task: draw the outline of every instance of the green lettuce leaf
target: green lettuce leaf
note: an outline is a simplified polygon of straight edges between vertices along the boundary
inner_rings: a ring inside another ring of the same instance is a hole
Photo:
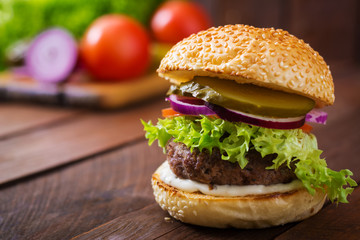
[[[182,142],[193,151],[194,148],[207,149],[211,152],[214,147],[219,148],[222,155],[222,159],[239,164],[242,169],[247,165],[248,161],[245,156],[250,149],[254,149],[260,153],[263,157],[270,154],[275,154],[278,156],[273,160],[273,164],[267,169],[276,169],[285,163],[290,169],[291,162],[295,167],[295,173],[298,179],[300,179],[305,187],[311,194],[315,194],[315,189],[319,188],[327,192],[329,200],[333,201],[346,203],[348,195],[353,191],[353,187],[357,185],[355,181],[351,179],[352,173],[350,170],[342,170],[338,172],[328,168],[325,160],[320,157],[322,151],[318,149],[316,137],[312,134],[308,134],[299,129],[287,130],[281,130],[264,128],[250,125],[243,123],[234,123],[216,118],[211,118],[204,116],[199,117],[183,116],[178,117],[159,119],[157,124],[153,125],[151,121],[147,122],[141,120],[146,132],[145,136],[149,141],[149,146],[157,139],[159,146],[165,150],[166,145],[170,139],[175,142]]]

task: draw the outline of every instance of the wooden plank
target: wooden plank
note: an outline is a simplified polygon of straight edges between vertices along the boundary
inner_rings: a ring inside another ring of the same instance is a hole
[[[248,230],[244,229],[216,229],[184,224],[176,220],[171,218],[155,203],[145,208],[125,215],[124,215],[93,229],[74,238],[74,240],[91,239],[211,239],[272,239],[288,229],[296,224],[288,224],[284,226],[264,229],[252,229]]]
[[[140,122],[140,118],[146,119],[155,119],[160,116],[160,111],[162,107],[167,106],[165,102],[162,100],[152,105],[146,104],[140,107],[130,108],[122,111],[85,113],[80,117],[60,125],[53,126],[33,132],[17,137],[6,139],[0,142],[0,167],[1,171],[0,178],[0,184],[41,171],[92,155],[143,137],[144,135],[143,128]]]
[[[333,204],[328,206],[316,215],[306,221],[302,222],[276,238],[277,240],[288,239],[354,239],[359,239],[360,233],[359,222],[360,224],[360,188],[358,187],[351,195],[349,204],[338,204],[340,205]]]
[[[130,81],[113,82],[109,83],[94,80],[84,72],[79,71],[72,74],[66,82],[60,84],[39,82],[25,75],[20,75],[9,72],[0,72],[0,97],[5,99],[14,100],[21,100],[27,102],[38,102],[56,105],[60,105],[86,107],[105,109],[116,109],[161,95],[165,94],[169,87],[170,83],[159,77],[155,71],[146,75],[137,78]]]
[[[359,48],[357,43],[360,38],[360,32],[357,23],[359,23],[359,5],[356,0],[337,1],[321,0],[316,1],[306,0],[294,0],[290,1],[286,0],[269,1],[263,0],[213,0],[209,1],[205,0],[198,0],[196,1],[204,5],[211,14],[214,21],[215,26],[230,24],[243,24],[252,25],[258,27],[268,27],[281,28],[286,30],[298,37],[303,39],[308,43],[324,57],[327,62],[332,61],[345,60],[352,62],[359,59]]]
[[[359,44],[355,44],[354,54],[355,58],[355,63],[359,64],[360,62],[360,48]],[[359,26],[360,26],[360,6],[359,2],[356,2],[356,13],[355,26]],[[360,41],[360,31],[359,27],[357,27],[355,34],[355,43],[359,43]]]
[[[360,97],[359,92],[360,90],[359,73],[349,75],[345,78],[339,79],[338,84],[335,84],[336,100],[334,106],[327,109],[329,116],[328,125],[319,127],[315,131],[319,143],[319,147],[324,150],[323,157],[324,155],[330,168],[337,170],[344,168],[349,168],[354,174],[353,178],[359,183],[360,181],[360,169],[359,164],[360,148],[357,146],[360,141]],[[348,239],[358,239],[360,235],[359,225],[360,219],[360,187],[357,187],[353,193],[349,197],[349,204],[330,204],[323,208],[318,214],[307,220],[300,223],[275,239],[335,239],[339,238]]]
[[[45,125],[71,118],[75,117],[80,112],[79,110],[60,108],[56,108],[47,106],[43,106],[27,105],[15,103],[0,103],[0,138],[4,138],[25,131]]]
[[[326,61],[343,59],[354,61],[355,57],[355,46],[357,45],[355,36],[358,29],[356,26],[357,8],[357,1],[355,0],[338,1],[334,0],[330,1],[326,0],[315,1],[307,0],[292,0],[290,6],[289,13],[289,27],[288,31],[308,43],[323,56]]]
[[[72,106],[87,106],[108,109],[112,109],[121,107],[148,99],[155,96],[164,95],[170,87],[170,83],[161,78],[155,73],[140,77],[134,80],[115,83],[102,83],[89,81],[89,77],[83,75],[83,73],[74,74],[70,79],[68,83],[64,84],[62,89],[64,98],[64,104]],[[80,79],[85,78],[84,81]]]
[[[123,237],[127,239],[145,239],[170,236],[176,240],[176,236],[198,237],[202,239],[206,239],[213,235],[213,240],[222,236],[233,236],[246,238],[253,237],[265,239],[270,239],[292,226],[291,224],[281,227],[264,230],[236,230],[232,229],[222,230],[197,227],[181,223],[175,220],[166,221],[167,213],[162,210],[154,201],[150,184],[151,175],[164,159],[163,151],[156,146],[148,147],[145,141],[140,142],[88,160],[76,163],[22,182],[0,189],[0,209],[2,220],[0,227],[0,239],[6,239],[11,237],[33,239],[67,239],[80,234],[79,239],[87,239],[97,236],[102,238]]]
[[[156,221],[163,221],[165,213],[157,206],[153,208],[156,215],[145,216],[146,207],[154,203],[150,181],[151,175],[164,159],[162,150],[156,146],[149,147],[146,141],[141,141],[135,144],[128,145],[85,161],[81,161],[38,176],[33,178],[0,188],[0,239],[67,239],[88,231],[104,223],[123,215],[133,214]]]
[[[360,156],[360,148],[358,148],[356,143],[360,142],[360,127],[358,123],[360,122],[360,111],[358,112],[347,116],[347,120],[341,119],[333,124],[329,124],[328,129],[323,128],[320,133],[316,135],[318,139],[319,148],[324,151],[322,156],[326,158],[329,167],[335,170],[338,170],[346,168],[350,169],[354,173],[354,177],[358,182],[360,179],[360,170],[359,165],[358,156]],[[341,127],[338,125],[342,125]]]
[[[244,240],[265,239],[273,239],[280,234],[295,225],[295,223],[292,223],[281,226],[263,229],[211,229],[204,227],[197,226],[193,226],[186,224],[182,224],[180,227],[173,231],[169,232],[158,238],[159,240],[174,239],[202,239],[206,240],[227,239],[240,239]]]
[[[333,106],[323,108],[329,114],[328,119],[330,124],[333,121],[337,121],[336,118],[345,118],[346,120],[348,114],[352,114],[353,112],[357,112],[360,107],[360,100],[359,102],[360,97],[358,93],[360,86],[360,70],[355,71],[347,70],[343,71],[335,66],[335,72],[332,68],[333,73],[335,90],[335,102]]]
[[[219,1],[211,2],[211,4],[215,4],[216,12],[212,13],[217,15],[213,18],[216,20],[215,26],[221,25],[232,24],[242,24],[251,25],[257,27],[273,27],[278,28],[282,27],[282,23],[280,22],[282,19],[282,14],[283,2],[280,0],[271,1],[261,0],[240,0],[242,1],[234,0],[223,0]],[[203,0],[201,2],[205,4]]]
[[[22,74],[15,74],[9,71],[10,72],[0,72],[1,98],[6,99],[16,100],[16,101],[20,100],[24,102],[38,102],[49,104],[60,104],[60,85],[52,83],[48,83],[37,81],[35,81],[31,78]]]
[[[124,215],[82,234],[73,238],[77,240],[88,239],[272,239],[293,226],[295,224],[289,224],[277,227],[264,229],[252,229],[248,230],[242,229],[219,229],[196,226],[182,223],[172,218],[166,213],[155,203],[145,208],[125,215]]]
[[[161,149],[156,146],[148,147],[144,140],[134,144],[123,144],[142,138],[143,132],[135,116],[147,119],[155,117],[162,106],[167,104],[160,102],[118,112],[88,114],[62,125],[53,126],[0,142],[1,153],[6,155],[6,146],[12,149],[15,158],[40,155],[41,157],[61,159],[61,154],[73,159],[77,156],[86,156],[97,154],[89,159],[62,167],[34,177],[0,186],[0,239],[68,239],[78,235],[82,238],[91,234],[102,233],[98,236],[119,237],[125,235],[120,232],[111,230],[118,226],[129,233],[136,229],[134,237],[183,238],[213,238],[230,237],[235,233],[238,238],[269,239],[289,229],[292,225],[265,230],[235,230],[231,229],[221,230],[196,227],[180,223],[174,220],[168,222],[163,218],[168,215],[154,203],[150,182],[150,175],[164,159]],[[340,93],[333,113],[329,115],[329,125],[315,129],[320,142],[331,163],[335,167],[351,167],[358,179],[359,164],[355,161],[358,155],[357,149],[359,130],[356,126],[360,113],[357,100],[358,84],[352,82],[353,78],[339,82]],[[34,143],[44,144],[44,140],[38,140],[39,136],[54,134],[56,140],[48,143],[37,153],[30,151],[26,145]],[[130,132],[137,132],[139,138],[123,137]],[[147,227],[151,222],[150,230],[145,232],[146,228],[141,229],[142,220]],[[24,148],[28,152],[15,154],[15,149]],[[75,137],[71,138],[65,131],[73,131]],[[348,219],[348,215],[341,215],[341,220]],[[62,131],[67,138],[58,137]],[[129,128],[134,127],[135,130],[125,129],[124,124]],[[99,141],[87,140],[96,137]],[[114,151],[106,153],[111,147]],[[349,210],[348,214],[357,214]],[[123,146],[116,151],[116,146]],[[116,142],[117,137],[123,139]],[[337,144],[342,146],[336,150]],[[325,224],[322,232],[327,229]],[[303,222],[311,221],[311,218]]]
[[[155,202],[153,204],[141,209],[115,219],[90,231],[73,238],[78,240],[87,239],[155,239],[159,237],[180,227],[181,223],[177,221],[166,221],[163,219],[167,216],[160,208]]]
[[[322,156],[325,157],[330,168],[337,170],[344,168],[348,168],[353,171],[355,175],[355,179],[360,180],[360,172],[359,163],[357,159],[360,154],[360,149],[355,144],[360,141],[360,125],[358,124],[360,121],[360,97],[359,93],[360,89],[360,75],[358,71],[345,77],[336,79],[335,86],[335,96],[336,98],[334,106],[328,107],[324,109],[328,114],[328,123],[325,125],[315,125],[313,133],[315,134],[318,140],[318,144],[320,149],[324,150]]]

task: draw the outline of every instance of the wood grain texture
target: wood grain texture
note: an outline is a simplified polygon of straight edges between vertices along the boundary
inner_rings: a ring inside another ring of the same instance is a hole
[[[60,83],[42,83],[30,77],[13,73],[9,71],[5,72],[0,72],[0,98],[10,100],[8,101],[16,100],[26,102],[33,102],[51,104],[54,106],[70,106],[87,107],[99,109],[116,109],[150,99],[154,97],[164,95],[167,91],[170,85],[169,81],[165,81],[157,75],[154,68],[153,73],[144,75],[130,81],[115,82],[109,83],[93,80],[89,75],[82,71],[77,71],[68,77],[67,81]]]
[[[360,235],[360,197],[360,188],[358,187],[349,198],[350,202],[349,204],[342,204],[338,205],[334,204],[328,206],[322,210],[316,215],[306,221],[303,221],[276,238],[277,240],[294,239],[337,239],[358,240]]]
[[[167,233],[175,230],[181,226],[180,222],[173,220],[167,221],[163,220],[168,217],[166,213],[162,211],[159,206],[155,203],[154,203],[144,208],[130,213],[117,218],[86,233],[80,235],[72,239],[82,240],[89,239],[155,239],[162,236]]]
[[[235,239],[272,239],[293,226],[295,224],[289,224],[282,226],[264,229],[249,230],[235,229],[219,229],[196,226],[182,223],[172,218],[155,203],[145,208],[122,216],[121,216],[90,231],[73,238],[74,240],[97,239],[180,239]]]
[[[258,27],[269,27],[282,28],[282,14],[283,10],[284,2],[280,0],[269,1],[263,0],[223,0],[212,2],[212,4],[216,6],[216,11],[212,14],[215,14],[216,25],[237,24],[243,24],[250,25]],[[201,3],[205,5],[210,4],[206,1],[201,1]]]
[[[34,132],[30,132],[20,136],[4,140],[0,142],[0,168],[2,172],[0,175],[0,183],[6,182],[67,163],[92,155],[136,139],[144,137],[143,128],[140,122],[140,117],[146,120],[151,119],[155,119],[160,116],[160,110],[165,104],[162,100],[150,108],[148,104],[136,109],[129,108],[125,110],[113,112],[102,112],[86,113],[72,120],[57,125],[44,128]],[[19,146],[21,146],[21,151],[19,151]]]
[[[318,140],[318,144],[320,149],[324,150],[322,156],[326,158],[329,167],[338,170],[342,168],[348,168],[352,170],[358,182],[360,179],[360,169],[358,156],[360,156],[360,148],[358,148],[356,143],[360,141],[360,125],[358,124],[360,121],[360,72],[358,71],[353,72],[349,71],[343,76],[335,77],[335,94],[336,98],[333,106],[325,108],[325,110],[328,114],[328,121],[326,125],[314,125],[313,133],[315,134]]]
[[[67,239],[87,231],[120,216],[129,214],[142,218],[147,218],[142,209],[154,203],[150,181],[151,175],[159,164],[164,161],[162,150],[156,146],[149,147],[146,141],[142,140],[141,142],[121,147],[107,153],[48,172],[30,180],[17,183],[1,189],[0,198],[0,211],[1,215],[0,230],[0,239]],[[153,210],[154,215],[148,215],[152,220],[148,224],[163,221],[165,213],[157,206]]]
[[[73,117],[80,113],[80,111],[72,109],[58,108],[46,106],[27,105],[16,103],[11,103],[5,102],[0,104],[0,139],[8,137],[11,135],[18,134],[22,132],[31,130],[31,129],[54,123],[68,119]]]
[[[281,28],[286,30],[308,43],[324,57],[327,62],[331,61],[346,60],[352,62],[356,59],[359,63],[359,49],[360,30],[359,26],[360,20],[360,4],[355,0],[320,0],[316,1],[306,0],[276,0],[272,1],[260,0],[195,0],[203,5],[210,11],[215,26],[227,24],[243,24],[252,25],[258,27],[270,27]]]
[[[355,46],[357,45],[355,36],[359,28],[356,24],[356,18],[359,13],[357,10],[357,0],[351,0],[338,1],[334,0],[320,0],[316,1],[306,0],[292,0],[288,10],[290,13],[288,16],[289,27],[287,30],[293,34],[303,39],[315,49],[323,56],[325,60],[333,59],[355,59]]]
[[[140,77],[134,80],[126,82],[116,82],[109,84],[89,81],[89,77],[85,76],[81,73],[75,74],[70,78],[68,83],[64,84],[62,89],[63,93],[63,100],[65,105],[86,106],[95,107],[103,109],[114,109],[145,100],[155,96],[162,96],[166,93],[170,86],[170,83],[159,77],[154,70],[154,73]],[[86,78],[83,80],[80,78]]]
[[[0,239],[184,239],[297,239],[302,236],[306,239],[330,239],[343,236],[347,239],[355,239],[359,233],[359,187],[350,198],[350,204],[327,204],[316,216],[301,222],[260,230],[210,229],[181,223],[173,219],[155,203],[150,183],[150,176],[165,158],[161,149],[155,144],[149,147],[143,137],[144,133],[138,119],[154,119],[160,115],[160,109],[167,105],[162,100],[114,112],[85,112],[78,116],[53,124],[49,124],[0,140],[0,160],[27,159],[26,167],[55,159],[57,163],[66,165],[6,184],[0,185]],[[354,180],[360,181],[359,155],[360,129],[360,70],[354,72],[348,71],[343,75],[336,75],[335,89],[337,98],[334,106],[326,109],[329,115],[329,120],[327,126],[315,125],[314,132],[330,167],[335,169],[350,168],[354,173]],[[0,166],[1,175],[10,171]]]
[[[204,239],[208,240],[227,239],[240,239],[244,240],[263,239],[273,239],[277,236],[281,234],[295,225],[297,223],[292,223],[281,226],[264,229],[211,229],[204,227],[188,225],[189,224],[183,224],[178,228],[174,231],[172,231],[158,238],[162,240],[171,239]]]

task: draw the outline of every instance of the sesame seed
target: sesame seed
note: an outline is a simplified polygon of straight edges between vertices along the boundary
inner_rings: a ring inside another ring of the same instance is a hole
[[[305,91],[305,87],[308,95],[314,99],[330,104],[333,102],[333,85],[330,70],[323,58],[306,43],[285,31],[280,29],[275,29],[257,28],[239,24],[220,27],[213,27],[205,31],[192,35],[176,44],[166,55],[164,59],[162,60],[158,71],[163,77],[177,81],[172,72],[187,70],[189,79],[193,78],[192,71],[208,71],[210,76],[214,76],[218,75],[241,82],[245,78],[260,81],[266,81],[275,85],[281,85],[282,89],[291,88],[296,88],[297,91]],[[279,68],[284,69],[290,68],[291,70],[285,76]],[[318,89],[327,90],[322,94]],[[299,78],[305,83],[297,82]],[[325,89],[324,85],[329,85]],[[276,56],[282,56],[275,59]],[[264,73],[273,73],[268,75]]]

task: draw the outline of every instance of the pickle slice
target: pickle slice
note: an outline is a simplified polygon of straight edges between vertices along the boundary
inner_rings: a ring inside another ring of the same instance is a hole
[[[207,77],[195,77],[192,81],[184,83],[179,86],[172,86],[167,94],[176,94],[186,96],[191,96],[199,98],[211,103],[216,104],[231,109],[241,111],[247,113],[258,115],[274,117],[291,117],[302,116],[309,112],[315,105],[314,100],[300,95],[288,93],[254,85],[252,84],[239,84],[231,80],[224,80],[220,81],[215,78]]]

